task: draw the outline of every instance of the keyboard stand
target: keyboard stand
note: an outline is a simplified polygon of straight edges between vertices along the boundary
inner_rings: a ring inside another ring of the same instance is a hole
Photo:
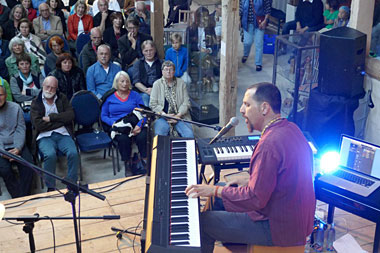
[[[214,181],[214,185],[219,182],[220,178],[220,173],[222,169],[237,169],[240,171],[244,169],[245,168],[249,168],[249,162],[239,162],[235,163],[225,163],[215,164],[211,164],[211,166],[214,172],[214,178],[213,176]],[[207,180],[205,175],[204,174],[205,170],[205,166],[208,164],[202,164],[201,167],[200,175],[199,180],[199,184],[200,184],[204,181],[207,183],[205,184],[210,184],[212,178],[208,180]]]
[[[374,239],[373,252],[379,252],[380,232],[380,189],[378,189],[371,194],[367,197],[364,197],[345,190],[339,187],[320,181],[317,176],[314,182],[316,197],[319,200],[324,202],[328,204],[328,211],[327,224],[333,224],[334,213],[335,207],[336,207],[376,223],[376,226]]]

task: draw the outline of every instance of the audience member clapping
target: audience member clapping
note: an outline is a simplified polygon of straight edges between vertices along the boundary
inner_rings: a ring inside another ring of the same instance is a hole
[[[40,70],[38,58],[33,54],[27,53],[25,46],[24,41],[17,37],[14,37],[9,43],[9,50],[11,54],[5,61],[8,71],[10,77],[18,73],[18,67],[16,61],[16,57],[17,57],[23,54],[27,54],[30,56],[31,60],[31,67],[32,71],[36,73],[40,73]]]
[[[165,61],[162,65],[162,77],[153,84],[150,100],[150,107],[154,112],[180,119],[184,119],[191,120],[190,111],[190,102],[186,86],[183,80],[174,76],[175,70],[175,65],[170,61]],[[166,119],[162,117],[155,121],[154,126],[155,135],[170,135],[178,136],[178,133],[181,137],[194,138],[194,136],[191,124],[181,121],[173,119]]]
[[[111,128],[117,132],[116,123],[125,118],[125,123],[132,123],[133,120],[128,121],[128,118],[137,117],[137,125],[133,124],[130,133],[117,133],[114,137],[117,142],[122,161],[124,161],[126,175],[128,170],[131,170],[134,175],[147,173],[145,169],[138,169],[136,165],[132,166],[131,159],[131,151],[132,137],[134,137],[139,150],[140,155],[146,164],[147,151],[147,147],[146,143],[147,139],[147,131],[144,125],[145,119],[138,112],[134,114],[133,109],[139,106],[143,103],[139,94],[132,90],[130,79],[127,73],[121,70],[115,77],[112,88],[115,88],[108,93],[103,99],[104,102],[102,106],[101,118],[105,125],[105,129],[111,130]]]
[[[19,21],[23,18],[27,18],[27,14],[25,9],[24,8],[21,4],[17,4],[17,5],[13,7],[10,13],[8,21],[3,25],[4,35],[4,39],[8,40],[8,41],[18,34],[18,29]]]
[[[75,65],[75,59],[68,53],[62,53],[58,58],[56,64],[56,69],[52,71],[49,75],[55,77],[58,81],[58,90],[64,94],[70,100],[75,92],[86,89],[85,77],[83,72],[80,68]]]

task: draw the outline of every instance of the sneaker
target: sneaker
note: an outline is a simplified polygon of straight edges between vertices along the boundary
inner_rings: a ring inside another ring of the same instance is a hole
[[[245,63],[247,61],[248,57],[247,56],[243,56],[241,61],[243,62],[241,63]]]
[[[257,65],[256,67],[256,71],[258,71],[258,72],[262,70],[262,66],[261,65]]]

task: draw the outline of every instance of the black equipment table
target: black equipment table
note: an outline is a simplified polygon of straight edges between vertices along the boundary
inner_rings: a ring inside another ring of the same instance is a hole
[[[314,183],[315,187],[316,198],[328,204],[328,214],[327,223],[332,225],[334,216],[334,211],[335,207],[336,207],[376,223],[376,226],[374,239],[373,252],[379,252],[380,228],[380,189],[378,189],[371,194],[367,197],[364,197],[335,186],[318,180],[318,176],[317,176]]]

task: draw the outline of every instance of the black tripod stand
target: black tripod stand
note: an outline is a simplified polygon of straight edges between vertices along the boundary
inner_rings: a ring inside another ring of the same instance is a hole
[[[4,150],[0,149],[0,153],[2,156],[10,158],[23,165],[32,169],[40,174],[45,174],[55,179],[57,179],[67,186],[68,190],[64,195],[64,199],[70,203],[72,207],[72,212],[73,216],[64,219],[72,219],[74,224],[74,228],[76,245],[77,252],[80,253],[81,251],[81,246],[79,237],[78,226],[78,219],[76,215],[75,202],[76,197],[79,195],[79,192],[87,193],[101,200],[105,200],[105,196],[95,192],[76,183],[66,179],[59,177],[52,173],[42,169],[26,161],[22,158],[18,156]],[[34,227],[35,217],[29,216],[26,220],[19,220],[25,222],[23,230],[29,234],[29,241],[32,253],[35,251],[35,246],[33,234],[32,232]],[[109,217],[114,217],[111,219],[120,219],[120,216],[106,216]],[[32,251],[33,246],[34,251]],[[41,219],[41,217],[38,218]]]

